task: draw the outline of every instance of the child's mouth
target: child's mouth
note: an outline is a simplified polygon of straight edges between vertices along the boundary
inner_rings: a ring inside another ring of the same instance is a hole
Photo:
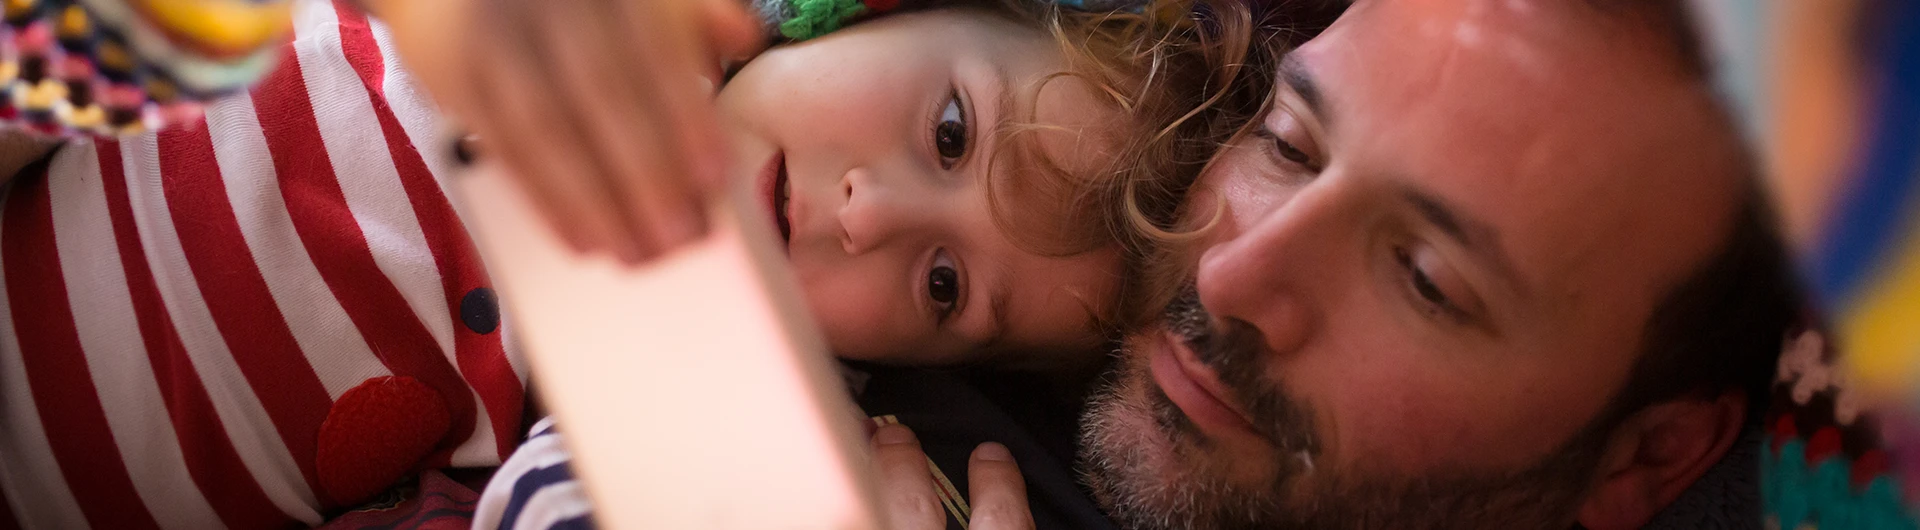
[[[775,173],[771,183],[770,200],[771,212],[783,243],[783,247],[790,247],[792,235],[792,227],[788,208],[791,192],[788,172],[784,158],[784,153],[777,153],[772,163],[774,167]]]

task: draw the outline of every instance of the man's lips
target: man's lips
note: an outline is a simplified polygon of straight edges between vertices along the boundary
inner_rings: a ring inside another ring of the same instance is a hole
[[[1199,361],[1183,339],[1170,331],[1161,333],[1157,346],[1152,352],[1149,368],[1152,378],[1166,396],[1203,431],[1241,431],[1253,436],[1259,436],[1248,415],[1230,404],[1229,395],[1215,373]]]
[[[765,204],[785,246],[790,246],[792,231],[788,205],[791,195],[788,171],[785,164],[784,153],[776,152],[757,177],[760,192]]]

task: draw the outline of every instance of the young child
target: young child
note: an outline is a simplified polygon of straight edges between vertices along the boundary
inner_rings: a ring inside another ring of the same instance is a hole
[[[1155,2],[1144,15],[1084,15],[1035,4],[972,2],[891,15],[769,51],[744,64],[719,92],[720,109],[755,177],[814,314],[835,353],[845,358],[909,365],[991,364],[1063,372],[1088,368],[1105,356],[1098,347],[1109,331],[1133,318],[1126,310],[1161,291],[1129,264],[1167,235],[1180,197],[1210,157],[1264,102],[1260,60],[1248,60],[1248,40],[1225,35],[1227,14],[1208,10],[1189,19],[1188,2]],[[566,468],[568,455],[545,420],[494,477],[481,498],[474,527],[568,527],[589,517],[582,492]]]
[[[1045,77],[1068,67],[1045,35],[981,10],[942,10],[899,14],[810,41],[773,49],[743,66],[720,91],[718,105],[734,131],[741,165],[757,169],[755,181],[831,350],[846,358],[910,364],[949,364],[995,360],[1057,369],[1081,365],[1096,346],[1121,297],[1122,252],[1114,243],[1067,249],[1057,241],[1023,241],[1012,234],[1045,235],[1050,227],[1105,228],[1091,219],[1076,218],[1076,197],[1048,197],[1011,185],[1013,179],[1046,178],[1032,169],[1053,166],[1063,178],[1090,179],[1113,144],[1106,131],[1125,119],[1084,82],[1062,77],[1040,87]],[[1005,134],[1024,120],[1037,130],[1017,138]]]

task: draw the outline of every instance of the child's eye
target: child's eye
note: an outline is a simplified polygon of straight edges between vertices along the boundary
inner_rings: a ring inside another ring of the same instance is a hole
[[[951,258],[944,249],[936,252],[933,262],[928,271],[926,278],[926,288],[927,296],[932,302],[939,320],[944,321],[955,309],[961,290],[959,274]]]
[[[933,142],[943,168],[951,169],[966,152],[968,145],[968,127],[964,110],[961,106],[959,95],[955,92],[949,99],[933,129]]]

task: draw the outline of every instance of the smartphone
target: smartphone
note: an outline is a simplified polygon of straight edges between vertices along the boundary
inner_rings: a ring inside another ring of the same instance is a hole
[[[569,249],[504,170],[484,163],[454,178],[459,207],[476,241],[532,375],[533,387],[565,435],[576,473],[594,502],[596,522],[610,529],[879,529],[858,414],[819,333],[805,312],[796,283],[767,225],[745,215],[755,211],[745,189],[736,190],[713,206],[709,238],[642,267],[626,267],[608,257],[580,255]]]

